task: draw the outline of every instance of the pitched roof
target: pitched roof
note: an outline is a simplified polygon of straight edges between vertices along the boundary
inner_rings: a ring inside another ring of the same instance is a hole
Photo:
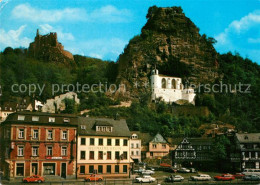
[[[161,134],[157,133],[153,139],[150,141],[153,143],[168,143]]]
[[[242,143],[257,143],[255,142],[259,143],[260,141],[260,133],[243,133],[245,134],[236,133],[236,136],[239,142]]]
[[[55,126],[60,125],[73,126],[77,126],[78,122],[78,120],[77,116],[70,114],[57,114],[49,113],[35,112],[31,112],[27,111],[29,112],[17,112],[10,114],[4,122],[2,122],[3,126],[5,124],[23,124],[42,125],[51,125]],[[39,117],[39,121],[32,121],[32,117],[37,117],[35,116]],[[53,117],[55,118],[55,122],[49,122],[49,117]],[[20,115],[24,116],[24,120],[18,120],[18,116],[22,116]],[[64,118],[68,118],[69,120],[65,121],[64,122]]]
[[[105,136],[124,137],[130,137],[131,135],[131,134],[127,125],[126,120],[120,119],[122,120],[117,120],[106,118],[100,118],[82,117],[77,118],[79,119],[78,131],[79,135],[94,136]],[[112,126],[113,128],[111,132],[108,132],[96,131],[95,126]],[[80,126],[84,125],[85,127],[84,129]]]

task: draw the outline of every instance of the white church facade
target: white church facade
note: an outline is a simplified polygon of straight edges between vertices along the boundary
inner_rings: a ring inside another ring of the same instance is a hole
[[[156,68],[154,71],[153,69],[151,76],[152,100],[156,100],[157,98],[161,98],[163,101],[171,103],[173,102],[177,102],[179,100],[185,100],[189,102],[190,103],[194,104],[196,95],[194,91],[194,89],[190,88],[185,89],[183,84],[182,83],[182,79],[177,77],[173,77],[162,75],[160,75],[158,70]]]

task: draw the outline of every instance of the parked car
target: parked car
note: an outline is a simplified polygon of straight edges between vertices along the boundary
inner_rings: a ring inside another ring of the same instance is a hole
[[[235,177],[231,174],[221,174],[223,175],[215,176],[214,178],[215,180],[220,181],[230,181],[235,179]]]
[[[155,168],[151,167],[148,167],[145,169],[155,171]]]
[[[160,166],[165,167],[171,167],[171,165],[166,163],[161,163]]]
[[[134,173],[141,173],[146,170],[142,168],[137,169],[139,170],[134,170]]]
[[[202,181],[211,180],[211,177],[209,175],[205,174],[199,174],[195,176],[191,176],[191,180],[196,181]]]
[[[23,182],[36,182],[41,183],[45,181],[44,177],[42,177],[38,175],[32,175],[34,176],[27,177],[22,179]]]
[[[156,180],[156,179],[150,176],[144,176],[142,177],[138,177],[136,178],[136,182],[143,183],[147,182],[148,183],[157,181]]]
[[[85,180],[88,181],[102,181],[103,179],[104,178],[100,175],[94,174],[91,175],[86,177]]]
[[[167,167],[163,169],[163,171],[171,173],[176,173],[177,171],[178,170],[172,167]]]
[[[153,175],[155,172],[151,170],[145,170],[141,172],[141,174],[146,175]]]
[[[243,179],[246,181],[259,181],[260,180],[260,176],[256,175],[246,175]]]
[[[242,173],[245,175],[260,175],[260,169],[244,169],[244,171]]]
[[[237,179],[241,179],[245,177],[245,175],[241,173],[236,173],[232,175]]]
[[[190,173],[190,169],[185,168],[181,168],[177,170],[177,172],[182,173]]]
[[[172,175],[168,177],[165,179],[165,182],[180,182],[185,179],[180,175]]]

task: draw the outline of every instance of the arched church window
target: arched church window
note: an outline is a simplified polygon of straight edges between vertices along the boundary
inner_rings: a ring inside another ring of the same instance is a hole
[[[162,88],[166,88],[166,79],[164,77],[162,80]]]
[[[171,87],[172,89],[176,89],[176,81],[173,79],[172,78]]]

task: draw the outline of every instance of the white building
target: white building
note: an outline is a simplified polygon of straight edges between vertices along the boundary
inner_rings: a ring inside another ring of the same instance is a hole
[[[194,100],[196,95],[193,88],[184,89],[184,85],[182,84],[182,80],[181,78],[173,77],[162,75],[160,75],[158,70],[156,69],[152,71],[151,78],[152,98],[152,100],[156,100],[158,98],[162,98],[163,101],[173,103],[171,102],[176,102],[179,100],[185,100],[189,102],[190,103],[194,104]]]
[[[132,132],[130,143],[130,153],[131,157],[135,163],[140,162],[141,162],[141,140],[136,132]]]
[[[130,170],[131,168],[130,163],[134,162],[130,159],[130,140],[131,134],[128,128],[125,120],[117,120],[105,118],[99,118],[79,117],[79,124],[77,141],[77,177],[83,178],[87,175],[95,173],[100,174],[104,177],[121,177],[129,177]]]

